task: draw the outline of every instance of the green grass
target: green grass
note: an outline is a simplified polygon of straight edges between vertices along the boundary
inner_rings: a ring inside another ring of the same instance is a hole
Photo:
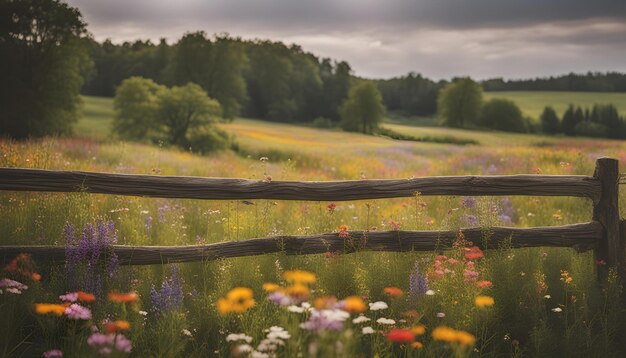
[[[626,115],[626,93],[581,92],[519,91],[505,91],[501,92],[484,92],[484,99],[487,100],[494,98],[505,98],[514,101],[520,108],[524,114],[538,120],[545,106],[552,106],[560,117],[563,114],[569,104],[573,104],[576,106],[587,107],[591,108],[595,104],[612,104],[616,106],[621,115]]]
[[[75,125],[74,130],[77,136],[87,137],[101,139],[107,138],[110,134],[112,122],[114,117],[113,102],[112,98],[85,96],[80,96],[83,102],[78,123]]]

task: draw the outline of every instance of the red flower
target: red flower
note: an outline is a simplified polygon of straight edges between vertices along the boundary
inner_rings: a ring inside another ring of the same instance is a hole
[[[331,203],[327,205],[327,210],[328,208],[329,213],[333,214],[337,206],[335,203]]]
[[[405,294],[404,293],[400,288],[396,287],[386,287],[385,289],[384,287],[384,292],[388,295],[395,298],[400,297],[401,297]]]
[[[474,247],[464,249],[466,250],[465,257],[469,260],[476,260],[483,257],[485,255],[484,254],[480,248],[476,246],[472,246]]]
[[[396,343],[405,344],[411,343],[415,341],[415,337],[412,331],[407,329],[392,329],[387,335],[387,339],[392,342]]]

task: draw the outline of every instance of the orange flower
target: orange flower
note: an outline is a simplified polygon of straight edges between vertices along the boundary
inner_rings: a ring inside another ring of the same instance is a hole
[[[336,305],[337,301],[336,297],[334,296],[322,296],[324,297],[319,297],[314,300],[314,307],[319,310],[332,308]]]
[[[411,330],[405,329],[392,329],[387,335],[387,339],[390,341],[395,343],[406,344],[414,342],[415,338],[413,333]]]
[[[492,286],[492,281],[482,280],[480,281],[475,282],[475,285],[480,288],[483,289],[491,288]]]
[[[78,300],[89,303],[95,301],[96,299],[96,297],[92,294],[85,292],[81,291],[77,291],[79,292],[76,292],[78,296]]]
[[[404,293],[400,288],[396,287],[386,287],[385,289],[384,287],[384,292],[388,295],[395,298],[400,297],[401,297],[405,294]]]
[[[241,313],[256,305],[256,303],[253,297],[253,292],[250,288],[242,287],[235,287],[228,292],[224,298],[220,298],[216,304],[218,312],[222,315],[225,315],[232,312],[237,313]]]
[[[274,283],[271,283],[267,282],[262,285],[263,290],[269,293],[271,293],[277,291],[280,287],[280,286]]]
[[[426,331],[426,327],[423,325],[419,325],[411,328],[411,332],[415,335],[423,335]]]
[[[108,299],[113,302],[122,303],[129,303],[138,301],[139,297],[137,293],[133,292],[126,293],[122,293],[115,291],[108,293]]]
[[[472,246],[474,247],[464,249],[466,250],[465,257],[468,259],[473,261],[483,257],[484,255],[482,251],[479,247],[475,246]]]
[[[125,330],[129,330],[130,328],[130,324],[128,321],[122,320],[116,320],[118,321],[110,322],[106,322],[105,325],[105,331],[110,334],[110,333],[114,333]]]
[[[36,303],[35,306],[35,312],[42,315],[52,313],[56,315],[60,316],[64,313],[66,308],[69,304],[52,304],[40,303]]]
[[[41,279],[41,275],[37,273],[32,273],[32,275],[31,276],[34,281],[40,281]]]
[[[366,311],[367,307],[364,302],[362,298],[358,296],[351,296],[347,297],[343,300],[345,304],[343,310],[350,313],[361,313]]]
[[[411,347],[415,349],[419,349],[423,348],[423,344],[421,342],[417,341],[413,343],[412,342]]]
[[[311,284],[316,282],[316,278],[315,274],[307,271],[299,270],[292,270],[284,272],[283,277],[286,281],[291,282],[305,284]]]

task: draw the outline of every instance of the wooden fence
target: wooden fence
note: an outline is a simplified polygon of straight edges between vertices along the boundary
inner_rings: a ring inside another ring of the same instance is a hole
[[[594,176],[560,175],[454,176],[429,177],[391,180],[368,180],[312,182],[290,181],[268,181],[237,179],[113,174],[72,171],[56,171],[14,168],[0,168],[0,190],[59,192],[81,192],[166,198],[226,200],[260,199],[330,201],[410,197],[418,192],[422,195],[452,195],[475,196],[498,195],[565,196],[589,198],[593,203],[592,222],[560,226],[525,228],[511,228],[503,227],[462,229],[465,237],[486,249],[497,247],[501,241],[510,238],[513,247],[551,246],[558,247],[571,247],[581,251],[593,249],[597,260],[603,260],[610,266],[624,267],[624,244],[620,240],[620,221],[618,203],[618,186],[619,178],[618,161],[610,158],[598,158]],[[346,239],[335,233],[304,236],[279,236],[203,245],[181,246],[130,246],[114,245],[114,249],[122,264],[138,265],[196,261],[284,252],[288,254],[313,254],[339,251],[347,253],[363,250],[388,251],[428,251],[450,247],[457,233],[452,231],[350,231]],[[31,253],[37,260],[64,261],[66,248],[55,246],[0,246],[0,261],[4,262],[20,253]],[[604,275],[607,271],[601,267],[599,274]]]

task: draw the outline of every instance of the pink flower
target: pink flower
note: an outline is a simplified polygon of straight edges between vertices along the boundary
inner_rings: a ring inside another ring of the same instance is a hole
[[[65,302],[73,302],[77,301],[78,297],[78,293],[76,292],[72,292],[64,295],[60,295],[59,298],[61,300]]]
[[[77,320],[81,319],[82,320],[88,320],[92,318],[92,314],[90,310],[90,309],[74,303],[67,307],[64,312],[67,317],[71,319]]]
[[[52,349],[54,350],[50,350],[43,353],[43,357],[46,358],[54,358],[63,357],[63,353],[62,351],[57,349]]]

